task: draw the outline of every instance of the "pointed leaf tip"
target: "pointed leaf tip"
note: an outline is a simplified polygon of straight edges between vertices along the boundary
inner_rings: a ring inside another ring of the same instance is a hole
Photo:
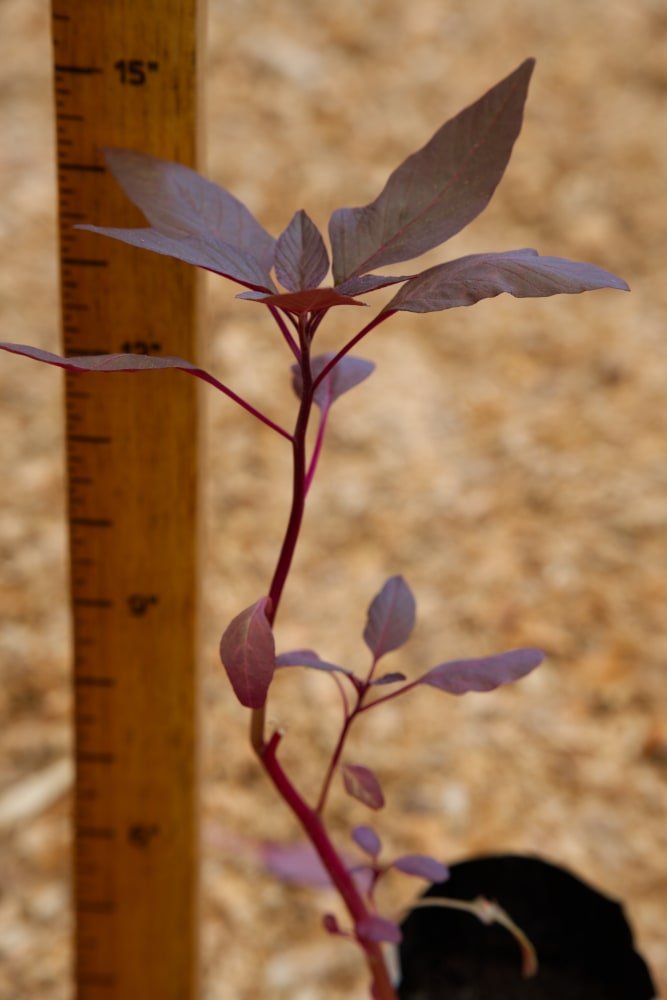
[[[276,288],[270,276],[276,242],[241,202],[224,189],[202,177],[189,167],[128,149],[105,149],[105,158],[114,176],[128,197],[143,213],[151,225],[143,228],[121,228],[83,224],[75,228],[111,237],[127,244],[147,249],[217,273],[247,287],[272,292]]]
[[[184,236],[200,238],[213,244],[221,242],[252,257],[267,275],[273,265],[276,241],[255,218],[246,206],[226,189],[203,177],[190,167],[133,150],[107,147],[104,152],[105,158],[114,176],[128,197],[144,214],[153,227],[161,233],[179,238]]]
[[[402,576],[394,576],[388,580],[373,600],[368,610],[367,620],[363,635],[365,642],[377,660],[387,653],[400,647],[407,641],[415,624],[416,606],[413,594]]]
[[[500,686],[522,678],[536,668],[544,659],[543,651],[532,648],[523,648],[485,657],[445,662],[433,668],[416,682],[437,688],[453,695],[460,695],[470,692],[488,692]]]
[[[629,290],[625,281],[597,266],[556,257],[540,256],[535,249],[525,248],[519,250],[471,255],[453,260],[429,269],[407,281],[385,307],[385,311],[406,311],[421,313],[472,305],[479,301],[505,293],[521,298],[543,297],[559,294],[574,294],[586,291],[606,288]]]
[[[275,668],[275,648],[273,634],[266,615],[269,599],[264,597],[235,617],[223,634],[220,643],[220,657],[238,700],[246,707],[256,710],[264,705]]]
[[[299,210],[279,238],[276,246],[275,259],[275,268],[278,279],[283,286],[291,292],[317,288],[328,272],[329,266],[328,254],[320,232],[304,210]]]
[[[375,774],[369,768],[359,765],[345,764],[341,768],[345,790],[350,795],[363,803],[371,809],[378,810],[384,806],[385,800],[380,784]]]
[[[379,196],[371,203],[363,207],[337,209],[329,223],[335,285],[365,274],[377,267],[414,258],[446,241],[479,215],[489,201],[506,168],[514,143],[520,131],[528,86],[535,62],[528,59],[478,100],[443,125],[421,149],[407,158],[391,175]]]

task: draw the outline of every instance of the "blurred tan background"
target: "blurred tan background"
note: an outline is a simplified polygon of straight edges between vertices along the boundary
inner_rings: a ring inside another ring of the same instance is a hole
[[[433,316],[398,315],[358,348],[379,367],[371,380],[337,405],[278,631],[279,647],[313,646],[325,657],[362,665],[364,609],[387,576],[402,572],[417,595],[419,618],[415,638],[386,664],[410,673],[449,658],[535,643],[548,651],[548,664],[511,691],[457,700],[422,691],[371,716],[352,740],[358,759],[378,770],[389,804],[376,823],[390,852],[427,851],[449,861],[480,851],[538,851],[626,901],[637,938],[663,991],[667,991],[667,724],[664,674],[667,649],[666,283],[667,11],[663,2],[496,0],[329,0],[209,0],[206,174],[231,189],[276,235],[301,206],[324,228],[333,208],[370,201],[399,161],[422,144],[440,124],[533,54],[537,59],[524,128],[504,180],[484,216],[430,258],[433,262],[469,252],[534,246],[542,252],[595,262],[626,278],[634,290],[530,301],[504,298]],[[265,838],[295,839],[296,828],[259,774],[246,744],[246,720],[217,664],[217,640],[226,621],[266,590],[286,511],[290,475],[281,443],[222,398],[207,396],[206,494],[209,539],[204,588],[204,951],[206,1000],[324,1000],[365,996],[357,954],[322,934],[318,913],[336,906],[329,895],[283,885],[263,873],[246,847]],[[67,887],[69,710],[61,375],[9,355],[0,363],[0,733],[0,797],[38,773],[50,780],[51,802],[0,826],[0,997],[62,1000],[70,996]],[[40,0],[0,2],[0,310],[3,338],[58,349],[54,155],[47,3]],[[217,375],[285,421],[292,418],[288,352],[262,309],[234,300],[236,286],[209,280],[208,360]],[[270,716],[287,727],[285,758],[302,766],[307,789],[326,759],[339,709],[325,678],[294,671],[276,684]],[[341,834],[370,817],[336,790],[330,813]],[[340,309],[318,335],[322,351],[340,344],[358,318]],[[386,885],[387,908],[406,904],[419,885],[404,877]]]

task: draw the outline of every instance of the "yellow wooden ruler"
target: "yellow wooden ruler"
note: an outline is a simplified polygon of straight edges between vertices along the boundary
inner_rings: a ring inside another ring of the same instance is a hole
[[[186,1000],[197,996],[197,675],[195,663],[195,575],[197,422],[195,381],[179,372],[165,371],[139,374],[67,375],[66,413],[74,654],[76,783],[74,817],[75,980],[79,999]],[[123,226],[145,224],[105,167],[103,147],[125,147],[194,165],[197,151],[199,30],[202,15],[197,0],[52,0],[61,264],[63,342],[66,355],[128,351],[174,355],[196,361],[197,273],[183,264],[72,228],[78,222]]]

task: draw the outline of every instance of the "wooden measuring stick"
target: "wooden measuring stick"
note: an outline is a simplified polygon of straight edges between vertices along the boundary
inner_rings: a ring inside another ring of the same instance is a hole
[[[67,375],[66,413],[74,657],[76,781],[74,819],[75,978],[78,1000],[189,1000],[197,995],[197,674],[195,664],[196,393],[194,380],[171,371],[128,375]],[[198,33],[201,16],[196,0],[52,0],[60,215],[63,340],[67,355],[129,351],[169,354],[196,360],[195,332],[198,291],[197,272],[177,262],[72,228],[77,221],[118,226],[145,225],[104,166],[103,147],[127,147],[193,165],[196,158]]]

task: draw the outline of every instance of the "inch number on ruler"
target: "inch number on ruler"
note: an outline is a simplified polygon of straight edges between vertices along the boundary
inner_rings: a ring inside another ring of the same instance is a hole
[[[132,59],[128,60],[120,59],[114,63],[114,68],[118,73],[121,83],[133,86],[142,86],[146,84],[149,74],[156,73],[159,68],[159,63],[154,60]]]

